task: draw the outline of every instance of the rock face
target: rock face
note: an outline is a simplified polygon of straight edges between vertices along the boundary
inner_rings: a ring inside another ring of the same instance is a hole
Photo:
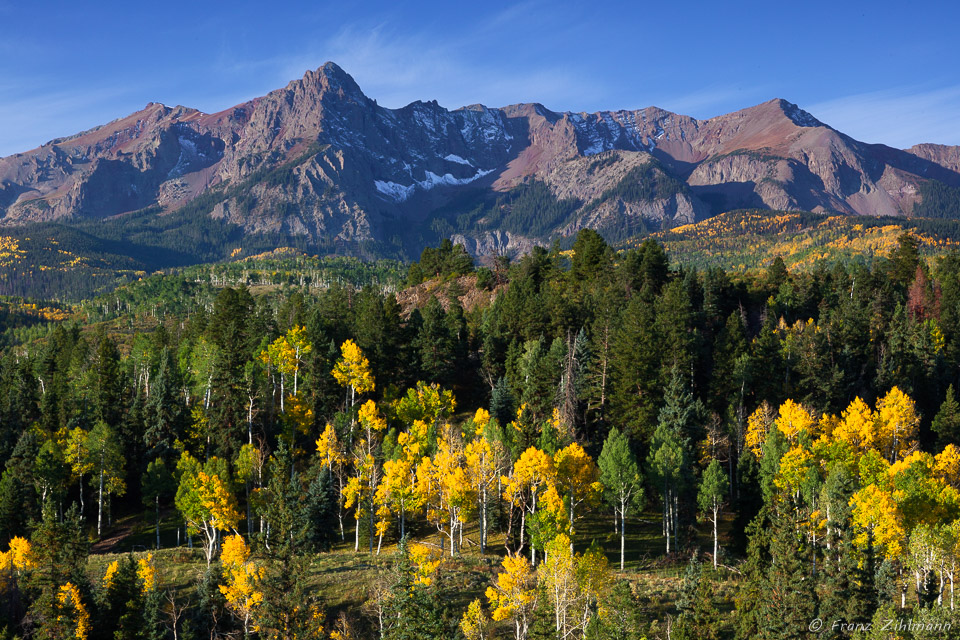
[[[231,222],[250,232],[274,232],[345,247],[378,242],[413,249],[442,235],[452,237],[476,254],[521,252],[586,227],[607,231],[692,222],[726,210],[748,207],[798,209],[872,215],[911,215],[925,180],[960,186],[960,148],[923,144],[905,151],[860,143],[822,123],[789,102],[778,100],[703,121],[655,108],[587,114],[554,112],[538,104],[520,104],[497,109],[474,105],[450,111],[433,102],[416,102],[399,109],[385,109],[364,94],[351,77],[331,62],[282,89],[213,115],[154,103],[129,116],[71,137],[53,140],[32,151],[0,159],[0,212],[3,224],[108,217],[157,206],[157,215],[182,210]]]

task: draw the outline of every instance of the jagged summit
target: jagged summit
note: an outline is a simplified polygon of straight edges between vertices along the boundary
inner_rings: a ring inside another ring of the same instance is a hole
[[[793,103],[780,98],[703,121],[655,107],[590,113],[556,112],[535,101],[494,108],[476,104],[449,111],[434,100],[419,100],[398,109],[381,108],[338,64],[328,62],[271,93],[213,114],[155,103],[115,121],[0,160],[0,211],[4,224],[110,216],[157,205],[169,213],[208,193],[197,213],[237,224],[246,231],[299,235],[327,243],[397,243],[413,249],[440,236],[454,237],[476,253],[520,251],[587,226],[618,236],[643,226],[691,222],[715,213],[740,208],[802,209],[853,214],[910,215],[926,180],[960,186],[960,153],[957,148],[923,144],[906,151],[861,143],[829,127]]]

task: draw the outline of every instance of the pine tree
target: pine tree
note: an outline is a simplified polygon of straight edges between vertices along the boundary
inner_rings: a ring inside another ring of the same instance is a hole
[[[305,539],[310,548],[316,551],[328,551],[333,541],[333,535],[338,499],[335,490],[331,470],[326,467],[316,473],[314,478],[307,487],[303,508],[303,514],[306,524]]]
[[[504,377],[500,377],[497,381],[491,393],[490,408],[490,414],[501,426],[505,426],[514,418],[516,411],[515,400],[509,384]]]
[[[797,523],[790,518],[779,515],[774,518],[770,550],[771,560],[766,572],[766,593],[763,597],[760,610],[759,637],[765,640],[788,640],[808,637],[810,620],[814,620],[818,605],[811,553],[805,540],[799,538]]]
[[[108,571],[109,579],[102,592],[102,605],[99,609],[97,622],[95,626],[96,632],[100,637],[118,640],[141,640],[145,624],[144,614],[145,606],[144,584],[138,576],[136,561],[129,555],[116,562],[114,571]]]
[[[952,384],[947,387],[945,398],[931,424],[931,428],[937,435],[937,446],[940,450],[949,444],[960,445],[960,403],[955,398],[954,388]]]
[[[179,371],[168,346],[161,351],[159,369],[155,380],[151,386],[151,392],[145,408],[145,429],[143,436],[147,449],[146,453],[149,459],[162,458],[171,463],[176,441],[183,439],[187,420],[187,412],[182,395],[183,382],[180,378]]]
[[[621,312],[617,329],[611,341],[610,358],[611,384],[610,393],[611,415],[616,415],[625,432],[634,439],[646,441],[650,434],[650,425],[654,423],[661,393],[660,369],[663,350],[655,321],[652,292],[646,288],[637,295],[633,296],[625,309]]]
[[[770,551],[771,541],[769,511],[764,506],[746,528],[745,533],[748,539],[746,560],[742,566],[743,579],[740,583],[735,600],[735,627],[737,640],[752,640],[759,637],[764,620],[763,606],[767,593],[766,572],[771,560]]]
[[[57,598],[62,587],[68,583],[88,593],[85,570],[89,546],[76,506],[71,506],[61,521],[53,509],[44,510],[43,518],[31,536],[31,554],[34,565],[27,578],[26,587],[36,595],[30,605],[28,615],[37,629],[35,637],[50,640],[62,640],[58,619],[61,614]]]
[[[647,466],[650,472],[652,483],[660,494],[663,518],[663,533],[668,554],[671,550],[671,538],[677,546],[681,518],[680,509],[683,495],[688,488],[691,475],[689,446],[691,435],[697,432],[698,419],[702,412],[702,406],[698,400],[694,401],[691,394],[686,390],[679,370],[675,367],[665,394],[665,403],[660,412],[658,424],[650,444]]]

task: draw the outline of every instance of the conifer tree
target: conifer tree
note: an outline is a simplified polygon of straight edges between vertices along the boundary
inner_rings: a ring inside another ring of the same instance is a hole
[[[960,445],[960,403],[956,400],[953,384],[947,387],[945,398],[931,424],[931,428],[937,435],[937,448],[942,448],[949,444]]]

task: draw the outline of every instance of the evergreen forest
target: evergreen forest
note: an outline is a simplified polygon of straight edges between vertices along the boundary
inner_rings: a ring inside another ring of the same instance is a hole
[[[453,640],[942,639],[960,635],[955,584],[960,566],[960,252],[925,253],[920,230],[901,229],[868,259],[784,261],[779,255],[744,270],[696,262],[650,238],[620,249],[585,228],[571,245],[477,265],[461,247],[445,241],[411,264],[308,257],[283,251],[230,262],[131,275],[116,289],[94,289],[77,303],[4,297],[0,310],[0,640],[184,640],[217,639]],[[549,220],[565,216],[565,202],[543,204],[536,184],[512,200]],[[676,187],[651,174],[642,188],[658,192]]]

